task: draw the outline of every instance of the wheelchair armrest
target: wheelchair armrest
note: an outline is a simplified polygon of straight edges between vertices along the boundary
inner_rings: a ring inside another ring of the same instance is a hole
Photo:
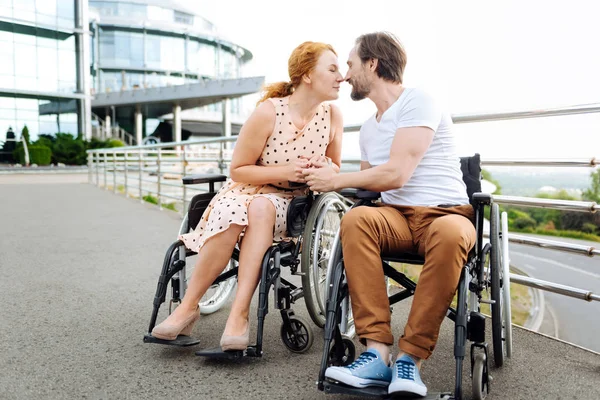
[[[194,175],[184,176],[182,179],[184,185],[193,184],[212,183],[225,181],[228,178],[224,175],[216,174],[200,174],[198,175]]]
[[[345,197],[361,199],[362,200],[377,200],[380,196],[380,192],[371,191],[355,188],[345,188],[340,191],[340,194]]]
[[[490,205],[492,202],[492,195],[488,193],[484,193],[476,192],[478,193],[474,193],[472,197],[472,201],[473,205],[482,205],[480,204],[486,205]]]

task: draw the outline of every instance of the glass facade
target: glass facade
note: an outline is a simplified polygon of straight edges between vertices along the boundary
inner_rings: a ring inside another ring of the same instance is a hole
[[[74,103],[78,93],[77,68],[77,57],[78,53],[74,29],[76,25],[76,0],[0,0],[0,140],[4,140],[6,133],[10,127],[19,138],[23,129],[26,125],[33,140],[41,133],[53,134],[59,131],[78,134],[78,114],[71,112],[67,114],[40,115],[40,106],[54,99]]]
[[[101,1],[89,0],[90,9],[98,15],[98,20],[92,23],[92,85],[95,92],[110,92],[147,87],[154,87],[192,83],[208,79],[226,79],[239,78],[244,61],[242,57],[245,51],[232,43],[220,43],[214,32],[215,28],[210,22],[199,16],[173,8],[164,7],[164,0],[160,6],[134,1]],[[239,101],[233,101],[231,111],[236,114],[239,110]],[[206,108],[208,111],[221,110],[219,105]]]
[[[58,30],[62,28],[73,29],[75,25],[75,1],[69,0],[0,0],[0,16],[4,19],[11,19],[24,24],[31,24],[37,26]]]

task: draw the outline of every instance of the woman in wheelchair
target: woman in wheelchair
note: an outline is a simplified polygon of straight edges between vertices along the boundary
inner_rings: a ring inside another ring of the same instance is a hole
[[[199,301],[229,262],[236,244],[240,243],[238,287],[220,344],[223,351],[246,349],[249,343],[249,310],[252,296],[260,279],[261,262],[265,253],[274,241],[287,240],[286,218],[288,206],[294,197],[306,194],[308,189],[302,176],[302,169],[314,165],[326,165],[338,173],[340,164],[343,123],[339,109],[328,102],[338,98],[339,88],[343,78],[339,71],[337,55],[331,45],[315,42],[304,42],[293,51],[288,62],[289,82],[276,83],[266,87],[266,92],[241,130],[234,149],[230,170],[230,177],[212,200],[194,231],[180,236],[186,247],[198,253],[198,259],[181,304],[161,323],[152,330],[152,336],[165,340],[175,340],[179,334],[189,335],[199,317]]]

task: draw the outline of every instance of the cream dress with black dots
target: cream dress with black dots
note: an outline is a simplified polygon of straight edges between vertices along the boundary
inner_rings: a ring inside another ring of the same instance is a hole
[[[215,235],[228,229],[231,224],[235,224],[246,227],[248,222],[248,207],[251,201],[259,196],[269,199],[276,208],[276,218],[274,230],[274,241],[288,240],[287,235],[286,217],[289,204],[294,197],[306,194],[307,188],[292,189],[287,182],[275,182],[270,185],[256,185],[241,183],[228,179],[209,204],[195,230],[179,237],[188,249],[198,252],[207,240]],[[316,155],[325,156],[327,145],[332,141],[330,125],[331,109],[329,104],[321,104],[312,120],[307,123],[303,129],[297,128],[292,121],[288,108],[289,96],[284,98],[272,98],[267,100],[274,104],[276,112],[276,120],[274,130],[267,140],[266,145],[256,165],[271,167],[286,165],[293,162],[301,156],[311,157]]]

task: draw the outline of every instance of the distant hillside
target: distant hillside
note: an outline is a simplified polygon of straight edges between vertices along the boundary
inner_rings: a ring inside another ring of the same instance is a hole
[[[580,192],[586,189],[590,186],[590,174],[594,171],[590,168],[567,168],[563,167],[547,168],[507,167],[485,167],[486,170],[490,172],[493,178],[499,182],[502,188],[502,194],[507,195],[532,196],[538,193],[541,188],[550,186],[559,189],[564,189],[570,192]]]

